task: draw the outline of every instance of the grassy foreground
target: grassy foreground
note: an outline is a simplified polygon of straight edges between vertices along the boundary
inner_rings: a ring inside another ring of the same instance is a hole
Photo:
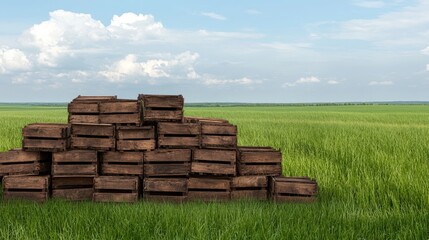
[[[80,203],[53,201],[43,204],[36,204],[24,202],[0,202],[0,239],[225,239],[421,239],[429,239],[429,105],[406,106],[349,106],[297,107],[291,106],[277,107],[191,107],[186,109],[186,115],[226,118],[239,126],[239,144],[244,145],[269,145],[282,149],[284,165],[283,174],[288,175],[307,175],[317,179],[320,187],[319,202],[314,204],[275,204],[263,202],[203,203],[187,203],[182,205],[139,202],[135,204],[102,204],[87,202]],[[33,122],[67,122],[66,109],[61,107],[31,107],[2,105],[0,109],[0,151],[21,146],[21,129],[25,124]]]

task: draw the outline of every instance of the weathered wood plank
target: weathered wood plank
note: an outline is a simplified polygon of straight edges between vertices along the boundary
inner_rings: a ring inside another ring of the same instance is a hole
[[[235,163],[236,161],[236,151],[234,150],[221,150],[201,149],[194,149],[193,152],[193,161],[213,161],[220,162]]]
[[[139,165],[132,165],[120,164],[114,163],[116,164],[103,163],[101,167],[101,173],[107,175],[143,175],[143,164]]]
[[[156,163],[145,163],[144,166],[144,176],[147,177],[154,177],[159,176],[157,177],[166,176],[188,176],[190,172],[190,163],[188,162],[186,163],[179,163],[175,164],[171,163],[160,163],[162,164]]]
[[[99,119],[100,123],[105,124],[133,124],[140,125],[140,114],[138,113],[132,113],[130,114],[126,113],[128,114],[103,114],[99,115]]]
[[[237,137],[235,136],[231,136],[211,135],[202,135],[201,138],[201,143],[202,147],[209,148],[224,148],[235,149],[237,145]]]
[[[96,124],[100,123],[99,116],[100,115],[85,115],[73,114],[69,114],[69,116],[68,120],[70,124]]]
[[[191,190],[200,190],[202,189],[211,190],[230,191],[230,186],[231,182],[230,179],[209,178],[196,178],[192,177],[188,179],[188,189]]]
[[[200,140],[199,136],[185,137],[167,137],[161,134],[158,138],[158,145],[159,147],[172,148],[185,148],[196,147],[200,147]]]
[[[74,149],[85,149],[106,150],[110,150],[115,148],[115,139],[113,138],[96,138],[76,137],[72,137],[71,140],[71,147]]]
[[[199,124],[189,123],[175,123],[161,122],[159,123],[158,124],[158,134],[161,135],[200,135],[200,126]]]
[[[205,122],[201,123],[201,132],[202,134],[213,135],[227,135],[236,136],[237,134],[237,126],[227,123],[218,123],[214,124],[212,123],[203,123]]]
[[[23,141],[23,149],[25,150],[38,151],[66,151],[69,145],[69,140],[67,139],[30,139],[24,138]]]
[[[147,192],[177,192],[186,193],[188,189],[187,184],[188,182],[186,178],[145,178],[144,181],[144,191]]]
[[[72,163],[76,162],[87,163],[97,163],[98,158],[97,155],[97,151],[89,150],[69,150],[69,151],[54,153],[52,155],[52,159],[53,163]]]
[[[101,114],[108,113],[139,113],[140,111],[140,106],[137,100],[115,100],[113,101],[105,102],[101,102],[99,105],[100,112]]]
[[[34,190],[36,189],[48,191],[50,184],[50,177],[48,176],[5,176],[3,179],[3,190],[22,189]]]
[[[144,153],[140,152],[119,152],[110,151],[102,153],[102,156],[103,162],[111,162],[122,163],[120,162],[127,163],[143,163]]]
[[[97,166],[96,162],[91,164],[69,164],[71,165],[65,164],[60,164],[62,165],[54,164],[52,166],[52,174],[55,175],[83,175],[96,176],[97,174]]]
[[[7,191],[3,192],[3,199],[7,201],[14,200],[26,200],[38,202],[44,202],[48,200],[49,194],[48,192],[15,192],[17,191],[10,192]]]
[[[72,102],[68,104],[68,112],[73,114],[75,113],[79,113],[98,114],[99,112],[99,104],[96,102],[92,102],[79,101],[75,102]]]
[[[144,152],[144,162],[190,162],[191,160],[191,150],[189,149],[157,149],[153,151]]]
[[[192,162],[191,167],[191,173],[203,174],[214,175],[224,175],[235,176],[236,174],[236,164],[234,163],[227,164],[221,163],[201,162]]]
[[[128,190],[134,192],[138,192],[140,183],[139,178],[139,177],[114,176],[100,176],[94,178],[94,188],[96,192],[99,190]]]
[[[249,175],[261,175],[280,176],[282,173],[282,166],[281,164],[269,165],[258,165],[260,164],[255,165],[241,164],[237,164],[238,175],[244,175],[242,176]]]
[[[86,136],[90,136],[109,137],[114,137],[115,135],[115,130],[113,125],[111,124],[72,124],[71,127],[71,132],[73,136],[80,136],[78,135]]]
[[[175,108],[182,109],[184,104],[184,99],[182,95],[154,95],[140,94],[139,97],[139,101],[140,99],[143,103],[144,108]]]
[[[265,176],[240,176],[232,178],[231,187],[235,189],[246,188],[267,188],[268,186],[268,178]]]
[[[69,128],[67,124],[58,124],[38,123],[33,123],[35,124],[30,124],[26,126],[22,129],[23,137],[26,138],[30,137],[35,138],[67,138],[69,135]]]
[[[155,139],[155,127],[153,126],[132,127],[127,127],[121,126],[117,128],[117,139],[128,140],[139,139],[137,140],[146,139]]]
[[[52,192],[52,198],[58,199],[62,199],[70,201],[85,201],[92,200],[93,196],[94,190],[93,188],[73,188],[69,189],[53,189]]]
[[[122,151],[143,151],[152,150],[156,148],[156,143],[155,139],[149,139],[147,140],[117,140],[117,150]]]

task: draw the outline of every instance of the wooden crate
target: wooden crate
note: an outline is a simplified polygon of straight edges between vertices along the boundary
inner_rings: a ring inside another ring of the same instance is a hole
[[[51,166],[51,162],[52,154],[48,152],[25,152],[20,149],[17,149],[6,152],[0,152],[0,176],[11,175],[42,175],[50,173]]]
[[[101,123],[112,124],[123,124],[140,125],[141,121],[141,117],[140,110],[141,109],[140,102],[136,100],[117,99],[117,100],[102,102],[99,105],[100,114],[99,118]]]
[[[104,150],[106,151],[115,149],[115,129],[113,125],[109,124],[71,124],[71,145],[72,149],[81,149]]]
[[[313,202],[317,200],[316,196],[318,191],[318,186],[316,180],[305,177],[270,177],[269,181],[270,187],[269,186],[270,197],[273,201],[278,202]]]
[[[227,150],[205,149],[194,149],[192,155],[191,172],[192,174],[211,175],[219,175],[236,176],[236,150]]]
[[[46,151],[50,152],[65,151],[69,146],[69,142],[70,132],[68,124],[59,124],[37,123],[33,123],[35,124],[30,124],[24,127],[22,131],[23,137],[23,149],[26,151]]]
[[[193,201],[226,201],[230,200],[231,191],[230,190],[231,180],[228,178],[219,178],[195,177],[191,177],[188,181],[188,200]]]
[[[122,175],[139,176],[143,176],[143,152],[116,152],[111,151],[102,153],[102,158],[101,175]]]
[[[72,201],[79,201],[92,200],[93,195],[94,191],[94,176],[74,175],[63,176],[57,175],[52,175],[52,197],[54,198],[67,200]]]
[[[163,123],[158,123],[158,148],[195,148],[200,147],[200,128],[199,124],[191,123],[165,123],[161,122]]]
[[[217,148],[232,149],[236,149],[237,145],[237,126],[221,121],[214,121],[200,120],[201,128],[201,146],[204,148]]]
[[[4,200],[14,200],[18,199],[29,200],[39,202],[43,202],[49,199],[50,180],[50,176],[5,176],[3,179],[3,196]]]
[[[281,152],[270,147],[238,147],[238,162],[237,166],[239,175],[263,175],[278,176],[282,174],[282,157]]]
[[[187,189],[188,179],[186,178],[144,178],[144,186],[143,199],[149,201],[172,202],[182,202],[186,201],[188,188]]]
[[[267,200],[268,194],[268,181],[267,176],[240,176],[232,178],[231,186],[231,199],[236,200],[246,199],[251,200]]]
[[[95,178],[94,179],[94,189],[93,200],[96,202],[137,202],[139,198],[140,194],[140,177],[122,176],[100,176]]]
[[[70,124],[83,123],[87,123],[96,124],[101,122],[99,116],[100,112],[99,105],[102,102],[116,100],[116,96],[79,96],[70,103],[68,105],[69,118],[68,119]]]
[[[97,152],[92,150],[72,150],[64,152],[53,153],[52,160],[52,175],[77,175],[96,176],[98,172],[98,161]]]
[[[155,130],[155,126],[143,126],[139,127],[127,126],[119,126],[115,129],[117,130],[116,138],[117,136],[116,145],[116,149],[119,151],[143,151],[152,150],[156,148]]]
[[[184,100],[182,95],[150,95],[140,94],[138,99],[141,101],[142,105],[143,120],[146,122],[153,122],[166,121],[181,122],[183,119],[183,110]]]
[[[183,176],[188,176],[190,171],[191,151],[190,149],[158,149],[153,151],[144,152],[144,176],[148,177]]]

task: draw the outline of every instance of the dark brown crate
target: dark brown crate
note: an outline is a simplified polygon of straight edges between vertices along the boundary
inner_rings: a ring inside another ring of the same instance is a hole
[[[236,150],[226,150],[204,149],[194,149],[192,154],[191,173],[193,174],[216,175],[221,175],[236,176]]]
[[[148,95],[140,94],[138,99],[142,102],[143,116],[143,120],[147,122],[160,121],[177,121],[181,122],[183,119],[183,110],[184,100],[182,95]]]
[[[81,123],[85,123],[96,124],[100,123],[100,119],[99,115],[100,111],[100,103],[103,102],[115,100],[117,99],[116,96],[79,96],[73,100],[68,106],[69,115],[68,119],[71,124]]]
[[[92,200],[93,195],[94,191],[93,184],[94,186],[94,177],[92,176],[75,175],[63,176],[54,175],[52,178],[52,197],[54,198],[63,199],[71,201],[79,201]]]
[[[231,192],[231,180],[223,178],[203,178],[201,177],[197,178],[191,177],[188,181],[188,200],[195,201],[226,201],[230,200]]]
[[[273,201],[280,202],[312,202],[317,200],[316,197],[318,190],[318,186],[316,180],[305,177],[270,177],[269,181],[270,189],[270,196]]]
[[[281,175],[282,171],[282,157],[281,152],[270,147],[238,147],[238,162],[237,166],[239,175],[264,175],[277,176]]]
[[[7,152],[0,152],[0,176],[11,175],[42,175],[50,173],[51,165],[51,153],[45,152],[26,152],[19,149],[11,150]]]
[[[57,139],[68,138],[70,135],[69,126],[66,124],[60,124],[38,123],[33,123],[35,124],[30,124],[24,127],[23,130],[23,137],[26,138]]]
[[[144,173],[145,177],[153,177],[176,176],[188,176],[190,172],[191,150],[189,149],[157,149],[157,150],[145,152],[144,155]]]
[[[99,119],[100,123],[107,124],[125,124],[140,125],[141,120],[140,119],[140,114],[138,113],[127,113],[123,114],[103,114],[99,115]]]
[[[68,104],[68,112],[71,114],[99,114],[99,104],[98,102],[82,101],[74,101]]]
[[[24,127],[22,131],[23,137],[23,149],[27,151],[50,151],[48,152],[65,151],[69,146],[69,139],[70,133],[69,128],[67,124],[52,124],[37,123],[33,124],[30,124]]]
[[[237,146],[237,127],[229,123],[209,121],[201,120],[201,144],[203,148],[216,148],[235,149]]]
[[[153,126],[129,127],[121,126],[117,128],[117,139],[116,143],[118,151],[143,151],[152,150],[156,148],[155,132],[155,127]]]
[[[3,198],[6,200],[21,199],[34,201],[39,202],[43,202],[47,200],[49,196],[50,176],[5,176],[3,179]]]
[[[231,187],[232,188],[231,193],[231,199],[236,200],[242,199],[263,200],[267,200],[268,194],[267,188],[268,186],[268,180],[266,176],[240,176],[232,178]]]
[[[187,185],[188,181],[187,178],[144,178],[144,186],[143,199],[151,201],[174,202],[182,202],[186,200],[187,196],[187,192],[188,190]]]
[[[94,179],[94,191],[93,200],[96,202],[137,202],[139,198],[140,192],[140,181],[139,177],[112,176],[100,176],[95,178]]]
[[[53,153],[52,160],[52,175],[81,175],[96,176],[98,172],[97,170],[98,166],[98,159],[96,151],[88,150],[72,150],[64,152]]]
[[[143,176],[143,153],[139,152],[112,152],[111,151],[102,153],[102,160],[101,173],[104,175],[126,175]]]
[[[191,123],[158,123],[158,147],[163,148],[185,148],[200,147],[200,128],[199,124]]]
[[[115,130],[113,125],[109,124],[71,124],[71,147],[74,149],[82,149],[105,150],[111,150],[115,149]]]

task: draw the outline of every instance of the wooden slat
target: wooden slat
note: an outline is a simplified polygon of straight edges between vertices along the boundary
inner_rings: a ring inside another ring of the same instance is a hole
[[[267,151],[264,149],[260,149],[263,151],[255,151],[254,149],[250,150],[244,150],[240,148],[239,147],[239,152],[238,161],[242,163],[281,163],[282,161],[282,156],[280,151],[270,150],[272,151]]]
[[[73,189],[53,189],[52,192],[52,198],[58,199],[62,199],[70,201],[85,201],[92,200],[94,189],[92,188],[75,188]]]
[[[155,139],[152,139],[148,140],[117,140],[117,150],[122,151],[144,151],[151,150],[155,149],[156,145],[156,143]]]
[[[95,192],[93,195],[93,200],[96,202],[119,202],[130,203],[137,202],[138,200],[139,194],[137,193],[103,193]]]
[[[66,165],[60,164],[62,165],[53,164],[52,167],[52,174],[55,175],[77,175],[75,174],[82,175],[88,175],[93,176],[97,175],[97,164],[95,163],[93,164],[76,164]]]
[[[70,163],[74,162],[89,163],[97,163],[98,158],[97,155],[97,151],[89,150],[71,150],[63,152],[53,153],[52,158],[53,163],[57,163],[66,162]]]
[[[10,192],[7,191],[3,192],[3,199],[8,201],[11,200],[25,200],[39,202],[44,202],[48,200],[49,194],[48,192]]]
[[[233,190],[231,193],[231,199],[234,200],[267,200],[268,198],[268,192],[265,188],[265,190]]]
[[[194,189],[198,189],[217,190],[230,191],[230,180],[228,179],[205,178],[195,178],[191,177],[188,181],[188,188],[189,190]]]
[[[239,164],[238,163],[237,168],[239,175],[263,175],[278,176],[282,174],[282,168],[281,164],[271,165],[251,165]]]
[[[114,137],[114,126],[110,124],[72,124],[71,127],[72,135],[94,136],[107,137]]]
[[[108,190],[128,190],[138,192],[139,188],[139,177],[135,177],[115,176],[101,176],[94,178],[94,188],[96,191],[105,189]]]
[[[182,109],[184,104],[184,100],[182,95],[149,95],[141,94],[140,96],[139,94],[139,99],[143,101],[143,106],[146,108],[175,108]]]
[[[45,156],[43,160],[42,157],[44,155],[41,155],[40,152],[28,152],[20,150],[11,150],[7,152],[0,152],[0,164],[3,163],[11,163],[28,162],[32,161],[49,160]]]
[[[237,145],[237,137],[235,136],[230,136],[210,135],[202,135],[201,139],[201,143],[202,147],[211,148],[228,148],[235,149]]]
[[[232,178],[231,187],[234,188],[267,188],[268,186],[268,180],[266,176],[240,176]]]
[[[138,113],[140,109],[139,110],[139,105],[137,100],[114,100],[116,101],[102,102],[99,105],[100,112],[101,114],[108,113]]]
[[[161,122],[159,123],[158,124],[158,134],[161,135],[200,135],[200,128],[199,124],[189,123],[173,123]]]
[[[134,163],[143,163],[143,158],[144,154],[141,152],[119,152],[110,151],[102,153],[102,156],[103,162],[115,162]]]
[[[275,194],[280,194],[301,195],[316,195],[318,190],[317,183],[313,180],[298,178],[299,179],[284,177],[273,177],[272,180],[274,184],[274,188],[272,188]]]
[[[24,138],[28,137],[45,138],[67,138],[69,135],[69,129],[67,124],[46,124],[37,123],[35,124],[30,124],[24,127],[22,131],[23,132],[23,136]]]
[[[47,190],[49,189],[50,181],[50,177],[48,176],[5,176],[3,179],[3,187],[5,190],[16,189],[30,189],[28,190],[35,189]]]
[[[190,137],[166,137],[162,135],[158,137],[158,145],[159,147],[182,148],[196,147],[200,147],[200,139],[198,136]]]
[[[113,164],[103,163],[101,169],[101,173],[107,175],[143,175],[143,165],[131,165],[117,164]]]
[[[99,104],[96,102],[85,102],[80,101],[76,102],[72,102],[69,104],[68,105],[68,112],[71,113],[87,113],[98,114],[99,112]]]
[[[33,162],[31,163],[22,163],[6,165],[0,165],[0,176],[9,175],[37,175],[41,173],[47,173],[49,169],[44,168],[42,167],[50,164],[42,164],[39,162]]]
[[[107,150],[114,149],[115,147],[115,143],[114,138],[96,138],[76,137],[72,137],[71,140],[71,147],[74,149],[90,149],[103,150]]]
[[[237,127],[234,125],[226,123],[219,124],[203,123],[201,125],[201,132],[202,134],[215,135],[229,135],[236,136],[237,134]]]
[[[200,149],[194,149],[193,152],[193,156],[192,154],[193,161],[209,161],[226,162],[235,163],[236,159],[236,151],[234,150],[220,150]]]
[[[143,126],[141,127],[117,127],[117,139],[129,140],[134,139],[154,139],[155,137],[155,130],[154,126]]]
[[[190,171],[190,163],[188,162],[189,163],[168,164],[158,164],[148,163],[144,164],[144,174],[146,177],[165,176],[188,176]]]
[[[69,117],[69,123],[72,124],[96,124],[100,123],[99,116],[100,115],[86,115],[70,114]]]
[[[143,120],[146,121],[181,121],[183,117],[183,111],[181,110],[146,110],[146,108],[143,112]]]
[[[27,150],[44,151],[65,151],[68,147],[68,140],[66,139],[28,139],[24,138],[23,141],[23,149]]]
[[[191,161],[191,150],[189,149],[157,149],[157,150],[146,152],[144,154],[144,162],[187,162]]]
[[[52,178],[52,189],[68,189],[72,188],[75,189],[79,187],[80,188],[93,188],[94,181],[94,177],[92,176],[78,175],[67,175],[63,176],[53,175]]]
[[[216,163],[196,162],[192,162],[191,167],[191,173],[203,174],[216,175],[224,175],[235,176],[236,174],[236,165],[234,164],[224,164]]]
[[[187,179],[185,178],[145,178],[144,181],[144,191],[147,192],[181,192],[186,193],[188,188],[187,187]]]
[[[98,102],[107,101],[116,100],[117,98],[117,96],[83,96],[79,95],[79,96],[72,100],[75,101],[87,101]]]
[[[129,114],[103,114],[99,115],[99,119],[100,123],[105,124],[134,124],[139,125],[141,120],[140,119],[140,114],[138,113],[133,113]]]

